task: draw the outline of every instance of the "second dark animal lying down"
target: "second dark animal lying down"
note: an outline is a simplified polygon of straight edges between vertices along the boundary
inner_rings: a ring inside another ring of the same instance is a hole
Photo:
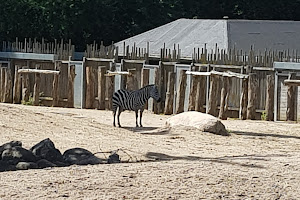
[[[112,99],[112,103],[113,117],[114,117],[113,121],[113,125],[116,126],[115,123],[115,117],[118,109],[118,116],[117,114],[118,123],[119,127],[121,127],[120,122],[120,114],[125,110],[130,110],[135,111],[136,117],[136,127],[138,127],[138,112],[140,109],[140,125],[142,128],[142,114],[144,110],[144,106],[148,99],[151,97],[158,102],[162,99],[161,98],[156,85],[148,85],[136,91],[130,91],[122,89],[114,93]]]

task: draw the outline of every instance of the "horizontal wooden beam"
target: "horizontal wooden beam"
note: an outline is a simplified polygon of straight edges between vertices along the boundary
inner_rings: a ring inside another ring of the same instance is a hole
[[[204,72],[188,71],[185,73],[188,75],[192,75],[205,76],[216,75],[230,77],[234,77],[244,79],[246,79],[250,76],[243,74],[242,74],[231,72],[217,72],[219,71]]]
[[[30,53],[12,52],[0,52],[0,58],[14,59],[31,60],[41,60],[54,61],[58,59],[58,56],[55,54],[44,54]]]
[[[143,60],[133,60],[123,59],[124,62],[129,63],[139,64],[143,64],[147,61]]]
[[[127,71],[113,71],[113,72],[108,70],[107,72],[108,73],[104,75],[107,76],[123,75],[131,75],[131,73]]]
[[[218,68],[233,69],[241,69],[242,66],[228,65],[219,65],[211,64],[207,64],[193,63],[193,66],[202,67],[207,67],[209,66],[213,68],[213,67]]]
[[[51,74],[58,75],[60,72],[61,71],[47,70],[31,69],[20,69],[19,68],[18,73],[32,73],[47,74]]]
[[[286,79],[285,81],[284,79],[284,85],[289,86],[300,86],[300,80],[290,80]]]
[[[115,62],[115,59],[111,59],[101,58],[84,58],[88,61],[92,61],[103,62]]]

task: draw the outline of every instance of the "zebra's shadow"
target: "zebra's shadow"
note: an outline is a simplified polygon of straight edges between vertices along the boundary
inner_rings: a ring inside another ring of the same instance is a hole
[[[133,132],[142,134],[147,135],[165,135],[169,134],[169,128],[155,127],[122,127],[122,128]]]

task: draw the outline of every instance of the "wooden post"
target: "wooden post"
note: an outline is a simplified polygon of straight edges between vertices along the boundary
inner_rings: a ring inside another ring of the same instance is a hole
[[[127,90],[137,90],[138,88],[137,74],[135,73],[137,73],[136,69],[128,69],[128,72],[131,74],[127,76],[127,80],[126,87]]]
[[[98,109],[101,110],[105,110],[105,98],[106,82],[106,78],[105,76],[106,70],[105,66],[99,66],[98,69]]]
[[[184,112],[184,103],[185,99],[186,83],[187,76],[186,74],[186,70],[181,70],[180,73],[179,81],[179,85],[177,90],[176,103],[175,113],[177,114],[183,112]]]
[[[150,69],[143,69],[142,74],[141,87],[145,87],[145,86],[149,85]],[[148,109],[148,102],[146,102],[145,107],[145,109]]]
[[[190,90],[189,101],[189,106],[188,110],[191,111],[195,111],[196,105],[196,99],[197,87],[199,81],[199,77],[194,75],[192,75],[191,78],[192,79],[191,84]]]
[[[5,89],[5,71],[4,67],[1,67],[0,70],[1,70],[0,73],[0,102],[3,102],[4,101],[4,97],[5,91],[4,93]]]
[[[166,100],[165,105],[164,114],[167,115],[173,114],[173,110],[174,96],[174,89],[175,83],[176,73],[172,72],[169,72],[168,75],[168,82],[166,96]]]
[[[52,105],[53,107],[57,107],[59,104],[59,94],[58,90],[59,86],[59,76],[58,74],[54,74],[53,82],[52,95],[53,100]],[[61,62],[57,62],[57,65],[55,66],[56,70],[60,70],[61,64]]]
[[[200,112],[205,113],[206,111],[206,109],[204,107],[206,100],[206,77],[204,76],[197,76],[197,79],[199,79],[199,81],[197,81],[197,86],[196,97],[196,101],[195,110]]]
[[[72,108],[74,107],[74,82],[76,74],[75,73],[75,65],[71,65],[70,67],[69,65],[68,72],[68,100],[67,107]]]
[[[274,119],[274,86],[275,82],[274,79],[274,75],[267,75],[267,87],[266,104],[266,120],[269,121],[273,121]]]
[[[258,83],[257,80],[256,75],[255,73],[251,73],[249,74],[248,87],[248,100],[247,115],[247,119],[255,119],[256,111],[256,110],[257,90]]]
[[[38,106],[39,105],[40,89],[40,84],[41,80],[40,75],[39,73],[36,73],[35,76],[34,93],[33,91],[33,104],[34,106]]]
[[[107,110],[111,110],[112,108],[112,98],[114,91],[114,78],[116,77],[112,76],[106,76],[106,87],[105,102],[105,106]]]
[[[288,85],[287,96],[287,106],[286,117],[286,121],[295,121],[295,104],[296,90],[296,86],[290,85]],[[288,79],[291,80],[295,79],[296,75],[296,73],[295,72],[291,72]]]
[[[247,119],[247,114],[248,98],[248,79],[242,79],[242,92],[240,102],[240,115],[239,113],[240,119],[244,120]]]
[[[5,68],[5,73],[6,73],[5,77],[4,92],[4,100],[2,100],[6,103],[12,103],[12,78],[11,69],[7,68]]]
[[[228,107],[226,104],[227,103],[228,106],[228,81],[229,78],[224,76],[220,78],[222,86],[221,91],[221,98],[220,105],[219,118],[223,120],[226,120],[227,119],[227,115]],[[226,103],[226,98],[227,98],[227,102]]]
[[[95,79],[93,75],[93,67],[89,66],[87,66],[86,69],[86,107],[87,109],[92,108],[94,108],[95,99],[95,95],[94,90],[95,90],[94,85],[94,81]]]
[[[160,89],[159,85],[160,81],[160,71],[157,67],[155,70],[155,85],[159,86],[158,87],[159,92],[161,92]],[[153,101],[153,110],[154,114],[159,114],[161,109],[161,104],[155,101]]]
[[[13,103],[17,103],[17,104],[21,103],[21,76],[18,72],[18,71],[20,68],[20,66],[16,65],[15,68],[14,86],[13,93]]]
[[[30,91],[29,76],[27,73],[23,73],[25,74],[22,74],[22,100],[23,102],[27,102],[29,101]],[[29,67],[27,66],[23,66],[23,69],[27,69]]]
[[[209,94],[208,111],[207,113],[213,115],[213,116],[217,116],[217,98],[216,100],[217,94],[217,87],[218,77],[219,76],[211,74],[213,75],[209,76],[211,77],[210,88]]]

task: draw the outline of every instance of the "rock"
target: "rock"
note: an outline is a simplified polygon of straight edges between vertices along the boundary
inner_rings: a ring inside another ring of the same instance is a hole
[[[72,149],[66,150],[63,155],[63,158],[66,163],[73,164],[82,165],[95,164],[99,164],[101,163],[101,159],[95,156],[89,151],[85,149],[81,148],[74,148]]]
[[[119,155],[116,153],[112,153],[109,157],[107,161],[108,164],[116,163],[120,163],[121,162],[120,159]]]
[[[53,163],[53,162],[58,161],[62,162],[63,160],[63,158],[61,152],[57,149],[55,147],[54,143],[48,138],[44,140],[35,145],[30,149],[35,156],[39,159],[45,159]]]
[[[2,155],[3,151],[10,148],[17,146],[18,146],[22,147],[22,143],[19,141],[13,141],[6,143],[0,146],[0,155]],[[0,159],[1,161],[1,156]]]
[[[20,162],[16,165],[16,169],[21,170],[36,169],[38,168],[38,165],[36,163],[32,162]]]
[[[38,161],[37,160],[37,164],[39,168],[43,169],[44,168],[53,167],[57,167],[57,165],[45,159],[42,159]]]
[[[0,172],[9,171],[15,171],[16,169],[15,165],[12,165],[5,161],[0,160]]]
[[[166,121],[166,125],[171,128],[188,128],[192,127],[200,130],[200,131],[213,133],[218,135],[229,136],[229,134],[226,129],[225,127],[219,119],[211,115],[199,112],[194,111],[191,111],[187,112],[181,113],[171,117]]]
[[[15,146],[15,147],[10,148],[3,151],[2,156],[2,160],[5,161],[9,162],[11,164],[15,164],[21,161],[30,162],[34,162],[36,161],[36,157],[34,156],[32,152],[19,146]]]

